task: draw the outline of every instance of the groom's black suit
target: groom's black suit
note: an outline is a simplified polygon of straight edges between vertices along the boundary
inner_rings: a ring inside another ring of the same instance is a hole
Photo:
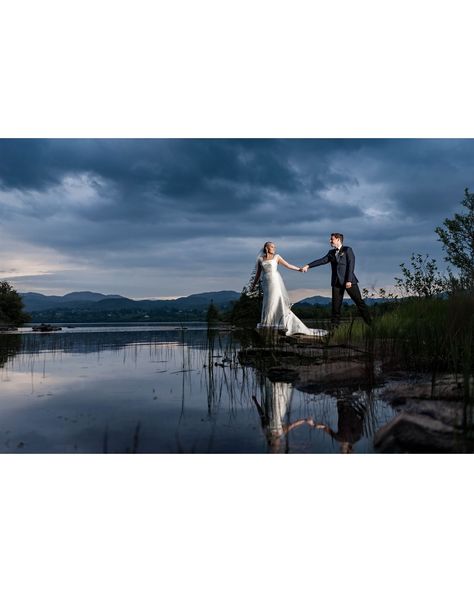
[[[355,261],[355,256],[351,247],[345,246],[341,246],[340,250],[332,249],[323,257],[315,260],[307,265],[311,268],[331,263],[332,273],[331,281],[332,291],[332,316],[331,320],[334,325],[338,325],[340,321],[342,303],[345,290],[354,302],[364,320],[368,324],[372,323],[367,306],[361,296],[357,278],[354,273]],[[349,281],[352,285],[349,289],[345,286]]]

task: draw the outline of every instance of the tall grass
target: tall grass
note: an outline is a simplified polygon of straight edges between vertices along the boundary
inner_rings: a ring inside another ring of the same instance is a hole
[[[349,342],[363,344],[367,351],[382,360],[386,368],[390,368],[418,372],[431,372],[434,382],[439,372],[453,373],[462,379],[465,397],[472,398],[472,376],[474,368],[474,297],[466,295],[455,295],[447,299],[428,299],[418,298],[403,301],[394,305],[393,309],[374,319],[373,327],[367,327],[358,319],[344,326],[338,328],[331,338],[333,343]]]

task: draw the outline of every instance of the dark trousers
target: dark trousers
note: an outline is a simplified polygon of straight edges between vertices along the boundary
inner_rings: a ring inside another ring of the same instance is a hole
[[[369,325],[371,324],[371,317],[367,306],[363,300],[357,283],[354,283],[351,288],[347,288],[338,284],[332,287],[332,315],[331,320],[332,324],[337,325],[340,323],[341,313],[344,291],[346,291],[357,307],[364,321]]]

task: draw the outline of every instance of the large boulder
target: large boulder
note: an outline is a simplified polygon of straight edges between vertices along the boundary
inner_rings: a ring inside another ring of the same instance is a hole
[[[438,453],[461,452],[471,452],[473,448],[473,442],[462,437],[462,431],[440,420],[425,414],[416,414],[403,411],[394,419],[377,431],[374,437],[374,446],[378,452],[384,452],[401,453],[405,452],[416,453]]]

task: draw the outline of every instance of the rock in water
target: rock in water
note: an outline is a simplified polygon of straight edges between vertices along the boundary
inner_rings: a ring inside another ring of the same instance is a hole
[[[418,453],[440,453],[457,452],[459,443],[457,436],[458,431],[442,422],[425,415],[417,414],[410,414],[402,412],[391,421],[376,432],[374,439],[374,445],[378,452],[386,452],[401,453],[405,452]]]

